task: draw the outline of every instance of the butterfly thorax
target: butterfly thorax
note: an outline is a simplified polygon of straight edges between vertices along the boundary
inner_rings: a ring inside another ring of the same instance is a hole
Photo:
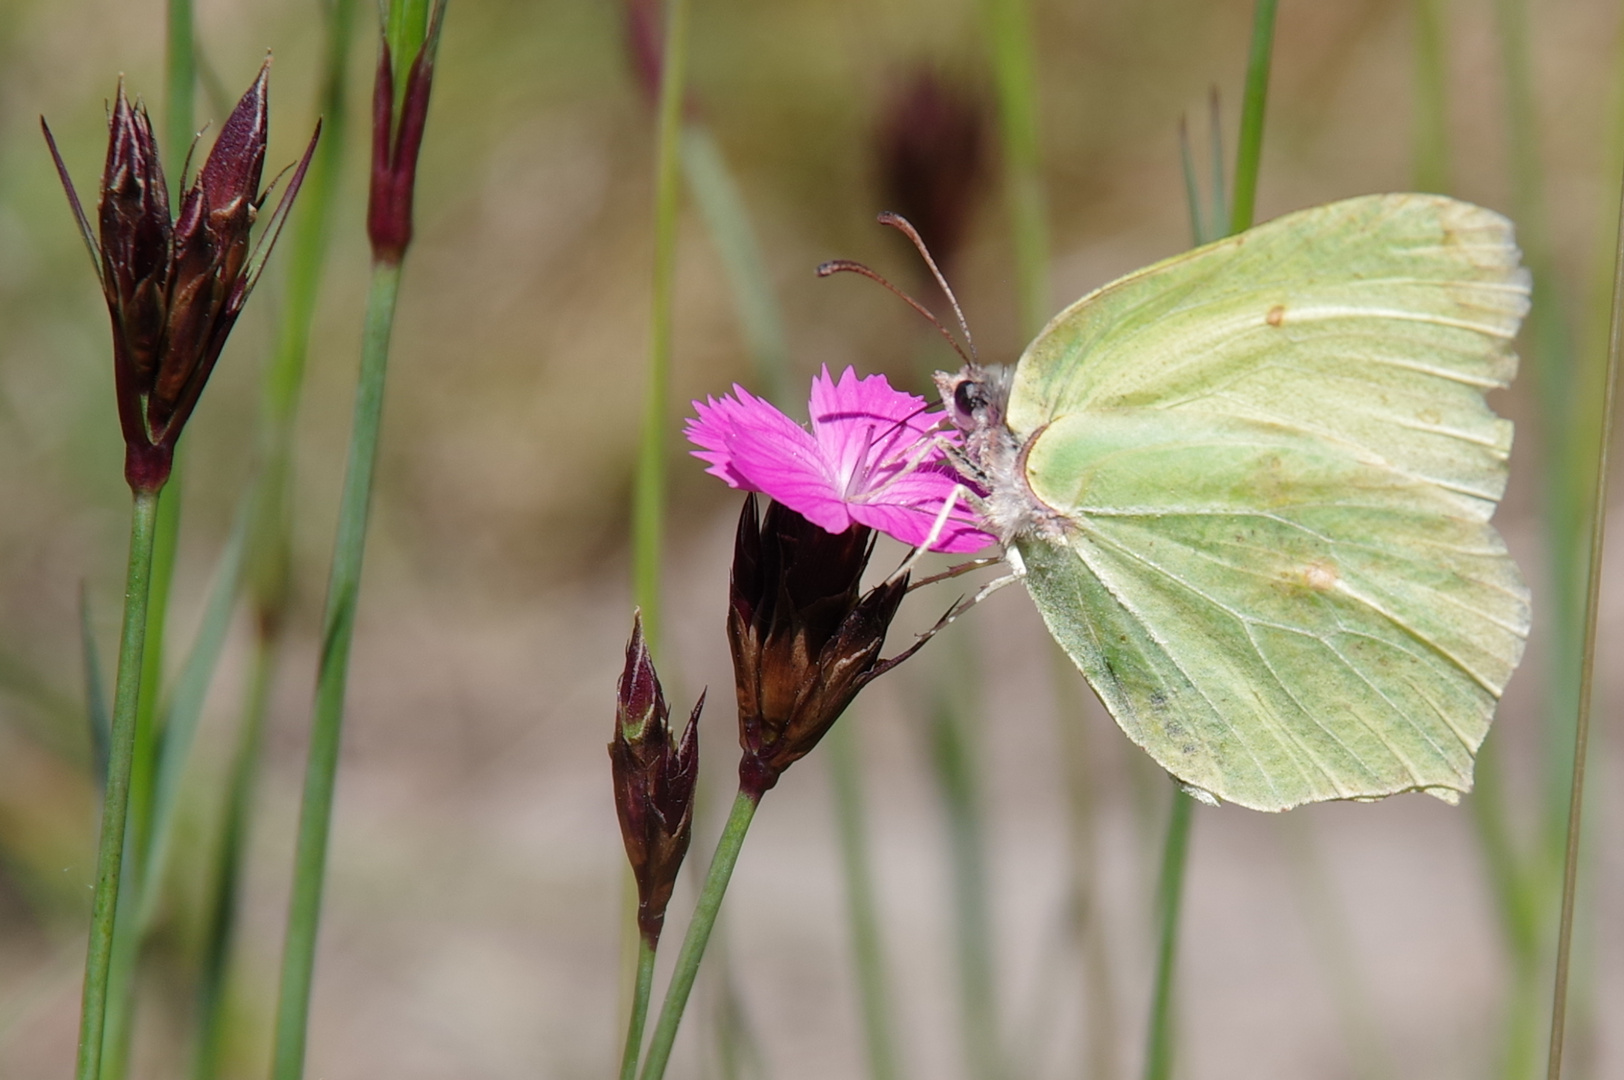
[[[937,372],[934,377],[948,417],[963,436],[962,443],[949,449],[948,456],[967,483],[978,490],[977,508],[1006,548],[1018,537],[1035,534],[1054,541],[1063,538],[1064,519],[1035,496],[1025,477],[1026,447],[1006,425],[1005,418],[1014,372],[1012,368],[1001,366],[985,367],[971,363],[956,373]]]

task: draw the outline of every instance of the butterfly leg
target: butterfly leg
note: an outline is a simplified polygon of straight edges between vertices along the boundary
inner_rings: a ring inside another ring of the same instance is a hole
[[[934,625],[918,636],[912,645],[896,657],[884,662],[885,671],[911,656],[933,637],[963,614],[997,591],[1010,584],[1025,579],[1025,569],[1017,554],[1012,562],[1012,572],[988,582],[969,598],[962,599],[950,608]]]

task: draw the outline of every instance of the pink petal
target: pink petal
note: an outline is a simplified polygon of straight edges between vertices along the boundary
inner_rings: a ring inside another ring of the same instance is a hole
[[[770,431],[760,427],[736,430],[728,440],[732,467],[747,480],[747,488],[765,493],[830,532],[839,533],[849,527],[851,520],[846,503],[836,489],[828,468],[810,434],[789,421],[789,431]]]
[[[710,472],[736,488],[763,492],[830,532],[842,532],[856,521],[916,546],[926,539],[942,504],[960,480],[943,458],[942,444],[953,435],[937,431],[940,413],[926,411],[924,399],[892,388],[882,374],[861,378],[849,367],[834,381],[825,367],[813,378],[810,397],[811,433],[774,407],[735,384],[732,395],[693,403],[697,416],[688,421],[686,434]],[[992,537],[977,528],[974,510],[961,502],[932,549],[967,553],[992,543]]]

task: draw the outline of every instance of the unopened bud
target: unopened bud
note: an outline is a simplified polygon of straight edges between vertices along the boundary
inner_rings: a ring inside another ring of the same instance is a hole
[[[639,612],[627,647],[625,666],[618,685],[615,736],[609,747],[617,811],[625,846],[639,893],[639,930],[651,947],[658,941],[676,878],[689,845],[698,764],[697,723],[705,700],[702,693],[679,740],[673,738],[666,702],[644,638]]]
[[[914,73],[889,96],[878,120],[875,135],[878,180],[885,206],[910,221],[944,267],[955,260],[970,222],[975,191],[983,173],[985,141],[983,111],[975,100],[927,69]]]
[[[375,261],[399,265],[412,239],[415,180],[432,87],[435,60],[443,23],[445,0],[435,0],[428,27],[397,96],[394,58],[387,36],[382,39],[373,95],[373,135],[368,214],[368,231]]]

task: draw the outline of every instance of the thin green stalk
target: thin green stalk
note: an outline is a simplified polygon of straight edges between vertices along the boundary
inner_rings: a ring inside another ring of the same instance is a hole
[[[1607,479],[1621,348],[1624,348],[1624,183],[1621,193],[1608,352],[1600,421],[1595,454],[1596,468],[1590,506],[1590,527],[1584,634],[1565,847],[1562,895],[1546,1080],[1560,1079],[1564,1044],[1569,973],[1582,824],[1585,771],[1589,737],[1606,515]]]
[[[1026,0],[985,0],[999,115],[1005,179],[1013,235],[1020,328],[1025,336],[1035,335],[1047,322],[1051,307],[1048,292],[1048,256],[1046,199],[1042,181],[1035,65],[1030,15]]]
[[[168,0],[166,35],[166,86],[165,137],[170,151],[173,183],[184,183],[179,165],[185,160],[195,133],[193,127],[196,75],[193,0]]]
[[[111,722],[105,695],[103,665],[93,630],[88,592],[81,584],[79,605],[82,662],[84,669],[85,712],[89,728],[92,766],[99,786],[105,786],[109,749]]]
[[[789,375],[789,354],[783,331],[782,320],[761,246],[740,190],[712,133],[703,125],[689,121],[682,130],[682,161],[685,180],[723,265],[734,300],[748,348],[754,360],[758,378],[768,397],[782,406],[793,398]]]
[[[857,727],[849,718],[845,724],[837,723],[824,740],[828,750],[848,910],[870,1080],[897,1080],[901,1076],[890,1008],[890,994],[866,829],[867,815],[862,791]]]
[[[100,1070],[115,916],[118,905],[132,763],[140,698],[158,499],[156,492],[137,491],[134,495],[121,643],[116,676],[108,774],[104,801],[91,928],[88,942],[76,1080],[97,1080]]]
[[[169,480],[157,498],[143,667],[129,785],[126,831],[120,896],[127,908],[144,893],[156,792],[158,764],[165,736],[158,705],[163,679],[167,615],[176,558],[180,520],[180,458],[178,453]],[[137,1005],[135,986],[144,937],[138,910],[125,910],[117,921],[110,962],[100,1080],[121,1080],[127,1073]]]
[[[1416,110],[1414,120],[1414,149],[1413,154],[1414,186],[1417,191],[1446,193],[1450,190],[1447,110],[1444,12],[1440,0],[1414,0]]]
[[[652,654],[659,654],[661,621],[660,576],[666,497],[665,466],[671,357],[672,353],[677,229],[678,222],[681,115],[684,95],[689,13],[689,0],[672,0],[663,7],[666,21],[658,117],[655,180],[654,247],[649,364],[641,444],[634,490],[632,532],[634,601],[642,611],[645,634]]]
[[[1198,246],[1203,243],[1208,231],[1203,212],[1199,184],[1196,176],[1191,148],[1187,121],[1181,118],[1179,134],[1181,167],[1184,181],[1187,204],[1191,219],[1192,233]]]
[[[1145,1080],[1168,1080],[1172,1072],[1174,1051],[1173,1022],[1173,987],[1183,886],[1195,800],[1175,786],[1169,818],[1157,891],[1158,949],[1144,1075]]]
[[[1120,1023],[1117,988],[1113,975],[1099,884],[1100,859],[1098,798],[1091,770],[1087,725],[1076,721],[1059,725],[1068,799],[1070,910],[1074,935],[1082,954],[1085,1001],[1086,1076],[1094,1080],[1117,1080],[1121,1073],[1119,1057]],[[1050,670],[1054,673],[1054,692],[1063,717],[1083,720],[1082,686],[1070,661],[1055,643]]]
[[[640,934],[634,991],[620,1073],[620,1080],[636,1080],[637,1070],[643,1035],[652,992],[657,944]]]
[[[348,668],[359,590],[373,475],[376,462],[389,344],[402,268],[396,263],[378,262],[374,264],[367,308],[353,429],[323,623],[314,712],[299,830],[274,1042],[273,1080],[299,1080],[302,1076],[316,944],[340,744]]]
[[[248,837],[254,781],[257,776],[270,691],[279,655],[274,647],[257,649],[239,736],[228,784],[220,837],[208,896],[198,988],[198,1035],[192,1071],[193,1080],[211,1080],[219,1074],[227,1030],[226,989],[242,874],[242,865]],[[275,642],[276,638],[263,635],[261,640]]]
[[[1005,1073],[994,981],[992,917],[987,893],[988,869],[974,751],[966,715],[958,703],[968,699],[961,686],[954,686],[951,692],[938,695],[930,718],[934,768],[947,817],[961,1001],[961,1026],[969,1074],[976,1080],[1001,1080]],[[968,657],[960,655],[953,667],[956,672],[972,671]]]
[[[760,798],[741,791],[737,795],[713,856],[708,873],[669,982],[655,1031],[645,1058],[640,1080],[659,1080],[664,1074],[681,1019],[744,839]]]
[[[1227,179],[1223,147],[1221,106],[1217,87],[1213,86],[1209,95],[1209,119],[1210,167],[1212,189],[1210,193],[1211,214],[1207,223],[1208,231],[1197,243],[1204,243],[1229,235],[1231,231],[1231,211],[1227,197]]]
[[[153,792],[149,839],[139,880],[139,898],[132,930],[142,936],[156,914],[173,834],[173,817],[185,764],[225,642],[242,577],[249,522],[247,512],[241,511],[224,548],[197,635],[177,678],[170,703],[160,714],[164,719],[164,731]]]
[[[1495,14],[1505,83],[1513,216],[1518,224],[1518,240],[1533,278],[1533,301],[1523,334],[1541,410],[1545,444],[1544,520],[1546,524],[1550,605],[1545,621],[1553,636],[1546,706],[1547,727],[1542,739],[1545,804],[1539,849],[1541,869],[1554,869],[1563,847],[1569,791],[1573,720],[1579,710],[1582,655],[1587,500],[1593,483],[1594,414],[1587,406],[1601,390],[1594,365],[1586,370],[1575,350],[1550,247],[1527,9],[1522,0],[1495,0]]]
[[[1256,193],[1259,172],[1277,0],[1255,0],[1253,28],[1238,139],[1233,210],[1230,216],[1230,234],[1237,233],[1251,227],[1255,216]]]

